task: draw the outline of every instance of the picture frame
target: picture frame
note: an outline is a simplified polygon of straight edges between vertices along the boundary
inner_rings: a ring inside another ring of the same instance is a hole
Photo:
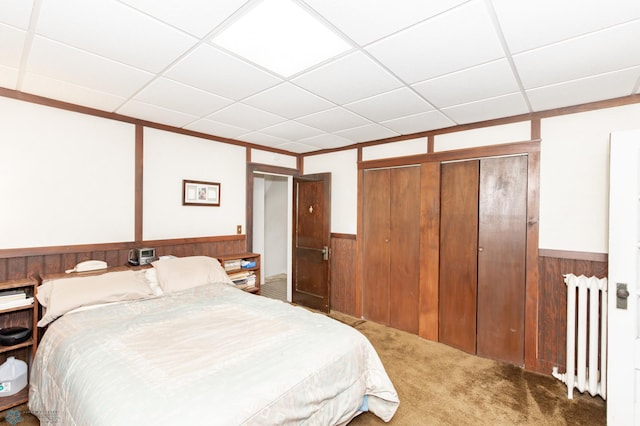
[[[189,206],[220,206],[220,183],[216,182],[211,182],[191,180],[183,180],[183,184],[182,205]]]

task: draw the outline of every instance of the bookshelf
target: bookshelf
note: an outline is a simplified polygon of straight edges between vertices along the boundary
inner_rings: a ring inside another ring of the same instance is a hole
[[[2,364],[10,357],[14,357],[27,363],[28,369],[27,375],[30,375],[33,356],[35,355],[38,338],[38,329],[37,325],[38,317],[38,304],[35,297],[37,281],[29,279],[6,281],[0,283],[0,296],[7,293],[17,291],[24,292],[25,298],[33,298],[33,303],[28,303],[21,306],[13,306],[9,303],[3,303],[0,299],[0,328],[5,328],[18,326],[32,329],[32,336],[26,341],[10,346],[6,346],[0,345],[0,364]],[[22,404],[28,401],[29,385],[17,393],[12,395],[0,397],[0,412],[15,406]]]
[[[238,287],[247,292],[256,294],[260,294],[260,254],[254,253],[237,253],[219,256],[217,258],[220,263],[232,280],[239,283]],[[249,266],[242,264],[247,262]]]

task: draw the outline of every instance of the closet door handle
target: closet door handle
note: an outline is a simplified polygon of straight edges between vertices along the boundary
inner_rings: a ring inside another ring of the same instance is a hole
[[[478,252],[483,252],[484,248],[483,250],[483,247],[479,247],[478,250]]]

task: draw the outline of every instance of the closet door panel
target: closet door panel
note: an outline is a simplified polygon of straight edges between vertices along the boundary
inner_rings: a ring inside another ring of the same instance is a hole
[[[524,322],[525,290],[526,230],[527,156],[482,159],[480,168],[478,261],[477,355],[508,362],[518,365],[524,364]]]
[[[440,256],[439,313],[439,341],[470,353],[475,353],[476,349],[477,266],[478,205],[479,161],[467,161],[463,162],[445,163],[441,166]]]
[[[419,296],[420,244],[420,166],[390,169],[391,186],[390,201],[390,232],[391,236],[390,247],[390,312],[389,325],[396,328],[417,334],[419,314],[418,309]]]
[[[388,169],[366,170],[363,174],[363,207],[364,211],[363,230],[364,238],[363,245],[364,249],[362,270],[363,274],[363,316],[367,319],[384,324],[389,324],[389,294],[390,216],[389,204],[390,190],[390,173]]]

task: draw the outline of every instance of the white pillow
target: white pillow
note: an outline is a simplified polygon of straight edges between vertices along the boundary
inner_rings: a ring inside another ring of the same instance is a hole
[[[191,256],[178,258],[158,260],[152,263],[156,272],[158,284],[164,293],[174,292],[210,283],[220,282],[231,284],[231,281],[217,259],[205,256]]]
[[[156,296],[160,296],[164,294],[163,290],[160,288],[157,277],[156,268],[150,268],[145,270],[145,277],[151,289]]]
[[[43,327],[68,312],[79,307],[117,301],[134,300],[153,296],[153,292],[145,278],[144,271],[120,271],[97,275],[69,277],[45,280],[42,285],[38,287],[36,296],[40,304],[46,308],[45,316],[38,322],[38,327]]]

